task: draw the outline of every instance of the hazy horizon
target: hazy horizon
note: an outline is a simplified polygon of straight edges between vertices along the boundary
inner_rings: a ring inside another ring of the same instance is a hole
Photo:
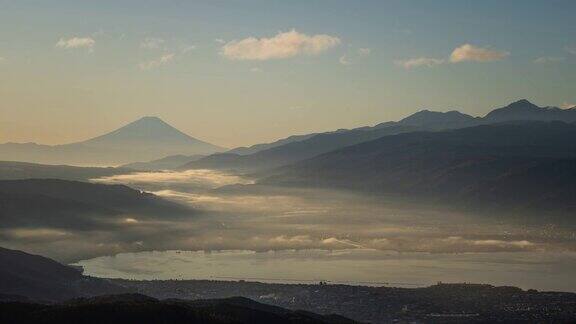
[[[574,1],[539,2],[497,1],[465,2],[452,0],[443,2],[367,1],[357,7],[346,1],[311,1],[307,3],[253,0],[238,2],[127,1],[120,4],[114,1],[101,1],[97,4],[64,0],[47,2],[0,0],[0,124],[0,142],[35,142],[43,144],[61,144],[79,141],[100,135],[144,116],[157,116],[191,136],[228,148],[272,141],[290,135],[364,126],[402,118],[420,109],[445,111],[454,109],[476,116],[521,98],[526,98],[540,106],[569,107],[576,103],[573,85],[576,81],[576,32],[571,15],[576,9]]]

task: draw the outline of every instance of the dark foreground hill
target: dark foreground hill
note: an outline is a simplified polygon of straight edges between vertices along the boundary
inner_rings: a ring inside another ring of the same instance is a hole
[[[73,323],[108,324],[119,323],[123,324],[170,323],[227,324],[231,323],[262,324],[275,323],[279,324],[314,323],[322,324],[335,323],[356,323],[339,316],[323,316],[301,311],[292,311],[277,307],[261,304],[241,297],[216,300],[201,300],[195,301],[173,300],[166,300],[162,301],[142,295],[103,296],[89,299],[80,299],[54,305],[47,305],[24,303],[0,303],[0,323]]]
[[[264,305],[245,298],[230,298],[219,300],[198,300],[194,301],[174,300],[166,300],[162,301],[142,295],[127,293],[135,290],[101,279],[84,276],[79,270],[44,257],[19,251],[0,248],[0,315],[0,323],[189,323],[355,323],[340,316],[323,316],[301,311],[293,311],[274,306]],[[56,301],[60,303],[56,304],[45,304]]]
[[[0,299],[19,300],[25,299],[47,301],[57,301],[82,296],[89,296],[124,292],[129,291],[105,280],[83,276],[80,270],[41,256],[29,254],[21,251],[0,248],[0,293],[5,297]],[[0,319],[0,323],[10,323],[5,321]]]
[[[576,210],[576,125],[557,122],[517,122],[505,124],[486,125],[438,132],[416,132],[384,137],[324,154],[281,169],[260,182],[270,184],[284,184],[302,186],[336,187],[376,193],[389,193],[437,198],[452,204],[463,202],[479,202],[483,207],[502,206],[527,210]]]
[[[26,180],[0,180],[0,229],[21,228],[42,228],[83,230],[94,230],[114,226],[122,215],[139,215],[143,216],[160,214],[168,216],[187,215],[193,213],[189,208],[165,200],[152,194],[135,190],[123,185],[108,185],[53,179],[30,179]]]
[[[112,280],[114,282],[144,294],[158,298],[204,299],[242,296],[261,302],[291,309],[301,309],[320,314],[338,314],[361,322],[378,323],[573,323],[576,318],[576,294],[564,292],[541,292],[534,290],[524,290],[515,287],[478,284],[445,283],[421,288],[376,287],[329,284],[276,284],[242,281],[170,280],[157,281]]]
[[[85,181],[90,179],[121,174],[126,174],[132,172],[133,170],[125,168],[101,167],[80,167],[64,165],[48,165],[24,162],[4,161],[0,161],[0,180],[14,180],[38,178],[46,179],[48,178],[55,179],[72,180]]]

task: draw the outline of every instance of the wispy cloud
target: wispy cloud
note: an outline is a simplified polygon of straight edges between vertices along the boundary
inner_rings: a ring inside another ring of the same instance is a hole
[[[361,56],[369,56],[371,54],[372,50],[369,48],[359,48],[358,50],[358,54]]]
[[[149,38],[145,38],[140,44],[140,48],[145,49],[160,49],[163,45],[165,42],[165,40],[161,38],[157,38],[151,37]]]
[[[176,54],[172,53],[166,53],[157,59],[148,61],[147,62],[143,62],[139,64],[139,68],[142,70],[149,70],[157,68],[166,65],[170,63],[174,60]]]
[[[576,45],[570,45],[572,46],[567,46],[566,45],[565,50],[571,54],[576,55]]]
[[[7,61],[7,59],[3,57],[0,56],[0,65],[5,64]]]
[[[344,55],[339,58],[339,63],[343,65],[350,65],[351,63],[348,58],[347,55]]]
[[[80,49],[82,48],[92,50],[95,45],[95,40],[91,37],[73,37],[71,38],[67,38],[69,39],[62,38],[56,43],[56,47],[66,49]]]
[[[372,52],[370,48],[359,48],[355,52],[351,54],[347,54],[340,56],[339,61],[340,64],[345,65],[350,65],[364,58],[369,56]]]
[[[218,38],[214,39],[214,43],[215,42],[219,44],[224,44],[227,42],[223,39]]]
[[[313,35],[311,36],[293,30],[288,32],[280,32],[275,36],[268,38],[259,38],[251,37],[240,40],[231,41],[225,44],[222,48],[221,54],[225,57],[232,60],[258,60],[281,59],[288,58],[300,55],[317,55],[342,43],[338,37],[322,34]]]
[[[555,63],[559,62],[564,61],[564,58],[562,57],[554,57],[546,56],[544,57],[540,57],[536,58],[533,62],[537,64]]]
[[[183,47],[182,45],[180,52],[183,54],[185,54],[190,52],[196,49],[196,46],[194,45],[184,45]]]
[[[432,67],[445,63],[445,60],[441,59],[432,58],[424,57],[420,57],[418,58],[414,58],[403,60],[397,60],[393,62],[398,66],[400,66],[406,69],[411,69],[421,67]]]
[[[496,50],[495,49],[478,47],[470,44],[464,44],[454,49],[450,57],[450,62],[454,63],[467,62],[487,62],[500,60],[508,56],[509,56],[509,52]]]

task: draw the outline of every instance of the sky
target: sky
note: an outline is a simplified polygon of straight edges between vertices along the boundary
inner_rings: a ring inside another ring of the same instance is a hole
[[[188,134],[221,146],[232,147],[270,141],[290,135],[370,125],[401,118],[422,109],[445,111],[456,109],[472,115],[483,115],[492,109],[525,97],[538,105],[569,107],[576,103],[576,2],[571,0],[493,0],[475,1],[455,0],[387,1],[313,0],[291,1],[269,0],[101,0],[97,1],[65,0],[0,0],[0,142],[35,142],[45,144],[60,144],[84,140],[112,130],[143,116],[157,116]]]

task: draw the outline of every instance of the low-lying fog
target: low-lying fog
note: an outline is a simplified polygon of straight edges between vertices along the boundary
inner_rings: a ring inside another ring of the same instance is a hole
[[[571,278],[576,265],[575,230],[549,224],[521,224],[504,221],[501,216],[490,218],[445,211],[386,198],[362,197],[349,193],[323,190],[262,187],[253,185],[251,179],[207,170],[192,170],[180,172],[146,172],[96,179],[92,181],[103,183],[122,183],[193,207],[195,211],[187,218],[159,215],[155,218],[141,218],[137,215],[123,215],[114,229],[83,230],[45,229],[11,234],[24,248],[34,246],[34,250],[67,261],[85,260],[80,262],[91,275],[133,278],[223,278],[252,278],[260,280],[324,280],[355,283],[385,283],[431,284],[437,281],[463,281],[515,285],[527,288],[567,290],[576,291],[576,280]]]

